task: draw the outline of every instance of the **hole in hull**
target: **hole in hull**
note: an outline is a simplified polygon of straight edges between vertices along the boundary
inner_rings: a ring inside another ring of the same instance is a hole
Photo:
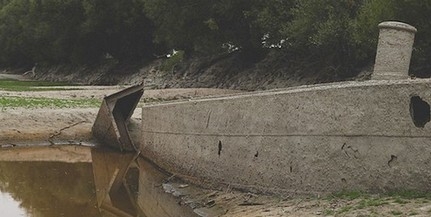
[[[424,128],[426,124],[430,121],[430,105],[419,97],[420,96],[412,96],[410,102],[410,114],[412,118],[413,122],[415,126],[420,128]]]

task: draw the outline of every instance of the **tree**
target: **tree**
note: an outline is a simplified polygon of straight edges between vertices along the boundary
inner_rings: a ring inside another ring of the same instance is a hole
[[[154,23],[156,27],[154,38],[156,43],[161,44],[165,44],[167,48],[171,49],[184,50],[187,52],[199,51],[209,49],[207,48],[200,48],[200,46],[213,48],[217,46],[213,42],[217,37],[216,33],[218,27],[211,22],[210,17],[211,1],[209,0],[204,1],[188,0],[183,1],[161,0],[144,0],[145,11],[148,16]]]
[[[258,29],[265,44],[269,47],[272,45],[280,44],[280,42],[290,38],[288,34],[287,35],[285,31],[288,27],[293,18],[292,9],[295,5],[296,1],[294,0],[269,0],[265,1],[256,1],[247,15],[251,21],[253,28]]]
[[[165,44],[169,48],[184,50],[188,53],[213,54],[227,51],[231,48],[237,49],[248,58],[254,58],[262,53],[262,38],[264,34],[261,23],[256,22],[256,17],[260,16],[258,10],[259,5],[269,5],[260,0],[223,0],[219,1],[211,0],[200,1],[192,0],[180,1],[158,0],[144,0],[146,13],[152,19],[156,26],[155,35],[155,39],[157,43]]]
[[[150,59],[153,54],[152,32],[153,28],[151,21],[146,16],[143,11],[143,2],[136,0],[84,0],[82,2],[85,12],[85,20],[82,25],[82,31],[80,37],[81,49],[88,53],[88,45],[91,46],[89,59],[93,59],[108,54],[119,60],[120,62],[137,61],[144,59]],[[82,56],[82,52],[76,51],[80,54],[77,56]]]
[[[80,1],[76,0],[57,1],[55,0],[37,1],[21,0],[13,0],[2,5],[0,12],[0,42],[2,49],[2,62],[12,64],[33,64],[36,62],[60,62],[67,58],[70,51],[75,43],[77,28],[82,20],[82,13]]]
[[[354,25],[357,15],[363,3],[363,0],[326,0],[318,1],[298,0],[296,6],[292,11],[293,20],[282,30],[288,40],[287,40],[289,52],[293,51],[304,57],[304,60],[323,66],[327,65],[327,73],[334,74],[339,77],[344,77],[351,76],[357,64],[358,58],[356,51],[356,44],[353,39]]]
[[[134,62],[152,58],[153,48],[152,37],[153,25],[143,12],[143,2],[136,0],[103,1],[96,0],[10,0],[0,2],[0,60],[3,64],[32,65],[36,62],[55,64],[66,63],[93,63],[101,60],[108,54],[121,62],[129,61]]]
[[[411,71],[414,75],[421,77],[431,77],[431,65],[430,61],[431,51],[431,39],[429,36],[431,33],[431,23],[428,21],[431,20],[431,1],[411,0],[368,0],[362,9],[358,18],[357,39],[365,50],[376,50],[378,33],[377,25],[381,22],[391,20],[399,21],[407,23],[416,27],[418,30],[415,41],[412,58]]]

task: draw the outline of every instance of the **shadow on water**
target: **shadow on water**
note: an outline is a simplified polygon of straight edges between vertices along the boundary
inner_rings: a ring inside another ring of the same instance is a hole
[[[73,154],[69,149],[66,153],[57,148],[47,147],[45,152],[49,153],[43,161],[34,161],[35,157],[31,155],[32,147],[16,148],[0,149],[0,204],[1,216],[29,216],[33,217],[82,216],[94,217],[103,216],[122,216],[126,217],[133,216],[147,217],[172,216],[196,216],[192,209],[178,204],[178,199],[164,192],[162,185],[168,176],[158,170],[145,160],[133,154],[123,154],[107,149],[95,149],[88,148],[87,152],[91,153],[91,159],[74,162],[70,159]],[[66,162],[62,162],[61,155],[65,155]],[[79,152],[82,156],[82,147]]]

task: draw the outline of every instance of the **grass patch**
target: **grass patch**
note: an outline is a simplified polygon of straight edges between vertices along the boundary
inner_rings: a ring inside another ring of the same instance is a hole
[[[409,191],[411,190],[400,190],[398,191],[394,191],[387,193],[381,194],[380,196],[374,195],[379,198],[383,198],[386,197],[386,200],[394,200],[395,203],[403,204],[408,203],[406,200],[413,199],[422,199],[426,203],[430,201],[431,199],[431,192]],[[331,194],[327,199],[337,199],[354,200],[360,198],[368,199],[373,196],[369,194],[359,191],[342,191],[340,192]],[[375,197],[374,200],[376,199]]]
[[[101,103],[101,100],[95,99],[62,99],[44,98],[10,97],[0,97],[0,108],[16,108],[20,107],[27,108],[86,108],[99,107]]]
[[[161,70],[166,72],[173,71],[174,67],[176,66],[183,61],[185,56],[185,52],[181,50],[175,53],[170,57],[168,59],[164,60],[160,67],[160,71]]]
[[[396,203],[401,204],[405,204],[410,203],[406,200],[398,197],[396,198],[395,198],[393,202]]]
[[[339,211],[338,209],[337,213],[340,214],[348,212],[354,208],[351,206],[346,206],[342,207]]]
[[[342,192],[335,193],[331,195],[330,195],[328,199],[340,199],[353,200],[357,199],[361,197],[366,197],[367,195],[360,191],[340,191]]]
[[[324,216],[333,215],[335,214],[335,211],[330,209],[325,209],[323,212],[323,214]]]
[[[403,199],[431,199],[431,193],[429,192],[424,192],[408,190],[397,190],[399,191],[395,191],[385,194],[386,196],[395,197]]]
[[[74,84],[72,84],[64,82],[57,82],[35,81],[28,81],[6,80],[0,80],[0,88],[1,90],[10,91],[38,91],[59,90],[67,90],[66,86],[77,86]],[[38,87],[47,87],[49,88],[36,88]]]
[[[359,209],[361,209],[369,207],[375,207],[384,205],[389,204],[389,202],[381,198],[373,198],[369,199],[364,199],[360,201],[357,207]]]
[[[391,211],[390,213],[395,216],[398,216],[404,214],[400,211]]]

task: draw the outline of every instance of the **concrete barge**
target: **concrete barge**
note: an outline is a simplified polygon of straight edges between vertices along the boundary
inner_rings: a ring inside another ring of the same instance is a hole
[[[431,189],[431,174],[428,166],[431,162],[431,127],[426,124],[430,120],[431,84],[431,80],[420,80],[380,81],[352,82],[302,87],[278,91],[177,103],[142,107],[142,137],[140,146],[141,154],[150,159],[160,166],[175,174],[186,177],[196,177],[198,181],[223,184],[249,190],[253,189],[264,192],[311,193],[328,193],[347,189],[351,190],[380,191],[410,188],[415,189]]]
[[[386,22],[379,25],[381,29],[375,67],[371,80],[363,82],[347,82],[308,86],[206,99],[146,106],[142,107],[142,137],[135,142],[141,154],[169,172],[188,180],[213,186],[228,186],[256,192],[294,194],[323,194],[345,190],[359,190],[371,192],[382,192],[402,189],[425,191],[431,189],[431,175],[429,167],[431,163],[431,126],[427,124],[430,120],[431,79],[410,79],[408,72],[414,36],[416,29],[406,24],[395,22]]]

